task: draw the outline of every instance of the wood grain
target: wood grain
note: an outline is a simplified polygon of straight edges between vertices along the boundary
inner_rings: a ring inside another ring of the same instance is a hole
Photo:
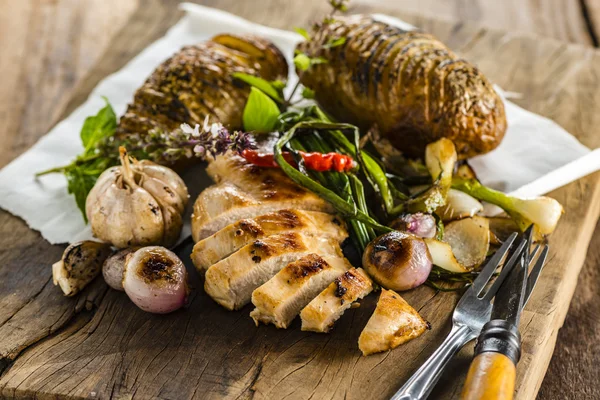
[[[347,314],[332,335],[315,335],[299,332],[297,324],[289,331],[277,331],[269,327],[253,328],[246,309],[238,313],[225,313],[198,290],[189,310],[162,317],[150,316],[136,309],[121,293],[110,291],[99,280],[75,300],[64,299],[49,283],[51,261],[57,260],[63,248],[49,245],[17,219],[1,212],[0,254],[5,262],[0,268],[0,365],[0,392],[2,396],[31,397],[113,397],[132,396],[137,398],[250,397],[385,397],[411,373],[397,370],[399,365],[419,365],[442,339],[448,329],[447,320],[452,304],[452,295],[437,294],[425,288],[407,294],[405,298],[427,318],[435,322],[433,331],[393,352],[366,358],[359,357],[355,342],[374,305],[371,297],[362,307]],[[506,89],[523,93],[522,106],[557,120],[589,146],[600,145],[594,133],[600,117],[593,112],[598,104],[599,54],[580,47],[486,30],[470,24],[453,24],[402,14],[406,20],[427,29],[480,65],[484,72]],[[598,214],[598,177],[594,175],[553,193],[569,209],[556,235],[552,236],[553,259],[529,307],[524,319],[525,354],[517,385],[521,399],[533,398],[551,354],[542,350],[552,345],[569,303],[557,298],[569,298],[576,284],[576,270],[581,263]],[[61,114],[76,82],[61,82],[61,75],[28,76],[42,73],[40,49],[33,44],[23,49],[11,44],[10,50],[21,54],[17,65],[26,65],[34,54],[37,66],[9,76],[20,82],[8,88],[30,87],[16,107],[0,102],[3,121],[5,109],[16,115],[10,131],[0,131],[12,140],[8,151],[3,147],[1,156],[9,160],[36,140]],[[66,108],[71,108],[82,100],[99,79],[118,68],[169,27],[180,15],[171,1],[153,0],[136,9],[131,20],[116,34],[96,66]],[[282,27],[307,24],[326,8],[321,1],[289,2],[263,1],[259,14],[255,3],[232,1],[207,2],[264,24]],[[463,383],[453,374],[445,376],[433,398],[456,397]],[[470,349],[465,349],[452,366],[466,372]],[[39,26],[34,25],[1,32],[25,32],[36,42]],[[23,2],[19,12],[29,16],[35,2]],[[32,22],[50,27],[52,18],[45,14]],[[566,389],[569,394],[578,389],[575,378]],[[34,118],[36,129],[30,128],[25,117]],[[75,39],[62,41],[71,51]],[[0,59],[3,82],[7,65]],[[50,8],[62,2],[40,2]],[[368,11],[366,5],[357,5],[356,11]],[[562,276],[569,268],[573,268],[567,279]],[[41,35],[54,36],[50,28]],[[45,101],[32,98],[39,92]],[[74,68],[65,60],[63,68]],[[594,305],[590,297],[586,310]],[[591,351],[588,365],[594,365]],[[52,61],[61,65],[60,56]],[[390,385],[376,384],[381,379]]]
[[[473,360],[467,375],[461,396],[461,400],[512,400],[516,375],[516,368],[512,360],[504,354],[490,352],[486,352],[476,356]]]
[[[547,0],[543,1],[535,0],[506,0],[502,1],[488,0],[462,0],[450,1],[428,0],[355,0],[353,4],[360,4],[379,5],[421,15],[455,21],[469,21],[484,27],[499,29],[514,33],[534,34],[567,42],[598,46],[597,40],[598,28],[600,28],[600,4],[595,0]],[[588,12],[591,22],[589,26],[584,15],[584,9]]]

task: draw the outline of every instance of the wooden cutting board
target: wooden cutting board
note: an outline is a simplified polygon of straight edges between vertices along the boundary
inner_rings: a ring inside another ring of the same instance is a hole
[[[75,299],[64,298],[51,282],[50,264],[59,259],[64,246],[51,246],[16,218],[0,212],[0,322],[0,397],[81,398],[250,398],[388,398],[433,351],[449,331],[449,318],[458,295],[420,288],[403,295],[433,326],[431,332],[391,352],[363,358],[357,348],[357,339],[375,304],[376,296],[372,294],[359,308],[347,312],[330,335],[301,332],[297,321],[288,331],[267,326],[255,327],[248,316],[250,306],[236,313],[223,310],[203,293],[198,277],[192,272],[194,290],[189,308],[164,317],[141,313],[122,293],[108,289],[100,278]],[[505,89],[522,95],[513,101],[529,110],[552,118],[590,147],[600,147],[598,106],[600,102],[600,53],[584,47],[413,16],[389,12],[433,34],[480,67],[489,78]],[[600,174],[594,174],[550,194],[564,204],[566,213],[551,240],[551,257],[522,319],[523,355],[518,369],[517,398],[533,399],[541,383],[555,343],[557,332],[563,322],[600,210]],[[99,80],[120,67],[177,21],[181,13],[159,1],[151,1],[134,15],[74,97],[65,115],[84,100]],[[280,28],[307,26],[327,10],[322,0],[306,0],[299,2],[220,0],[218,6],[253,21]],[[472,351],[471,344],[461,352],[444,376],[431,398],[456,398],[462,386]],[[358,12],[387,10],[362,7],[352,10]],[[189,248],[182,251],[188,261]]]

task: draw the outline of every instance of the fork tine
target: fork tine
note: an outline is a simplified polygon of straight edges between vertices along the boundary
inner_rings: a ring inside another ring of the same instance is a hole
[[[518,245],[516,249],[513,253],[509,260],[505,262],[501,272],[487,292],[483,298],[486,300],[490,300],[494,297],[500,286],[506,277],[510,272],[514,266],[518,263],[519,259],[523,256],[523,252],[528,242],[527,238],[524,238]]]
[[[549,251],[548,245],[544,245],[541,253],[530,273],[528,278],[524,304],[528,302],[537,281],[545,264],[546,259]],[[538,250],[540,246],[537,246],[536,251]]]
[[[474,281],[471,287],[475,292],[476,295],[478,296],[493,275],[498,266],[504,257],[508,252],[513,243],[517,236],[517,232],[511,234],[507,240],[503,244],[496,252],[484,267],[483,267],[478,276]]]

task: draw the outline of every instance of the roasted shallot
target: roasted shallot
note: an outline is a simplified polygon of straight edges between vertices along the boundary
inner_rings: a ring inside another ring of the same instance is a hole
[[[363,267],[376,282],[388,289],[401,291],[411,289],[424,283],[428,277],[433,264],[426,244],[421,238],[404,232],[392,231],[376,238],[367,246],[363,255]]]
[[[180,308],[185,304],[188,290],[187,285],[187,272],[183,263],[174,253],[164,247],[156,246],[149,246],[138,250],[126,258],[123,280],[123,286],[127,295],[138,307],[147,312],[163,314],[172,312]]]

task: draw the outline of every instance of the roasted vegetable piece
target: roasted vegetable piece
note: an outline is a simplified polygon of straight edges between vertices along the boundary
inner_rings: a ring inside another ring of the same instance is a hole
[[[61,260],[52,265],[52,273],[54,285],[58,285],[66,296],[73,296],[78,293],[100,273],[103,263],[110,255],[112,251],[109,244],[102,243],[91,241],[84,241],[71,244],[66,248],[62,256]]]
[[[120,147],[121,166],[109,168],[100,176],[86,199],[86,212],[94,236],[119,248],[156,244],[173,245],[179,238],[183,223],[182,215],[189,197],[185,183],[173,170],[146,160],[138,161],[130,158],[125,149]]]
[[[122,282],[124,290],[133,303],[146,312],[161,314],[169,313],[178,309],[185,305],[188,293],[187,280],[187,272],[183,263],[176,254],[163,247],[158,246],[142,247],[126,257]]]
[[[183,122],[191,125],[202,124],[206,116],[210,115],[212,121],[217,120],[230,129],[241,129],[243,109],[250,90],[248,85],[234,79],[233,74],[239,72],[254,75],[267,80],[286,79],[288,71],[287,63],[281,52],[268,40],[252,36],[217,35],[210,41],[185,47],[161,64],[135,93],[133,102],[119,121],[115,136],[117,140],[125,140],[132,135],[138,134],[142,136],[152,128],[158,128],[167,132],[178,128]]]
[[[314,65],[301,75],[301,82],[315,92],[315,98],[323,108],[338,120],[355,124],[365,130],[376,124],[393,145],[410,156],[421,157],[427,144],[445,136],[455,143],[459,158],[463,159],[488,152],[495,148],[503,138],[506,128],[504,105],[490,82],[471,64],[461,59],[433,36],[415,31],[407,31],[378,22],[367,16],[336,17],[334,21],[316,25],[311,40],[299,44],[297,49],[311,57],[322,57],[328,62]],[[341,45],[332,47],[325,44],[340,37],[345,37],[346,41]]]
[[[425,282],[432,268],[432,260],[427,246],[423,239],[408,233],[397,231],[392,231],[379,236],[367,245],[362,259],[363,267],[376,282],[389,289],[401,291],[408,290],[418,286]]]

